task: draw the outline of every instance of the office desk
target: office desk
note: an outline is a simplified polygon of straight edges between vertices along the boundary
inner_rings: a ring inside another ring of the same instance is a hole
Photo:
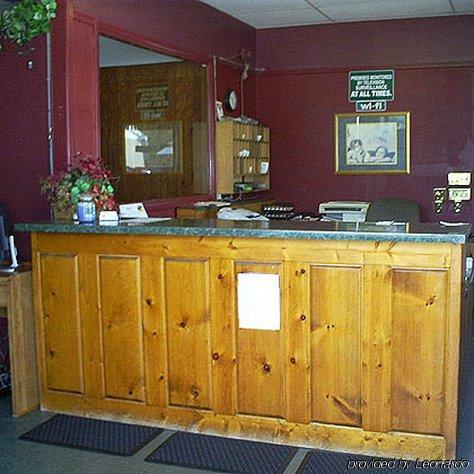
[[[12,387],[12,407],[14,416],[21,416],[34,410],[39,406],[38,384],[37,373],[35,335],[35,327],[32,294],[32,272],[27,267],[12,274],[0,272],[0,308],[4,309],[0,313],[0,317],[8,317],[9,345]]]
[[[81,415],[136,420],[174,428],[379,456],[432,459],[455,458],[458,415],[458,385],[460,349],[468,346],[470,339],[462,310],[462,274],[468,228],[444,228],[437,224],[380,227],[366,223],[319,223],[287,221],[235,221],[184,219],[156,222],[148,225],[86,226],[70,224],[29,224],[16,226],[16,230],[33,232],[35,299],[42,409]],[[249,315],[262,294],[281,304],[261,326],[262,316],[272,304],[260,305],[248,325]],[[261,292],[250,301],[256,287]],[[241,318],[240,307],[248,310]]]

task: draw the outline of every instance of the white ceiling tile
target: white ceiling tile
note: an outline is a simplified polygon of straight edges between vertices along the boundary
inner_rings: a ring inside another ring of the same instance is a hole
[[[343,2],[322,0],[320,2],[312,0],[314,4],[320,5],[320,10],[335,21],[353,21],[383,19],[415,17],[426,17],[453,14],[452,8],[447,0],[367,0],[363,1],[357,0],[348,0]],[[324,2],[325,6],[321,6]]]
[[[453,0],[453,4],[457,13],[474,13],[474,0]]]
[[[395,19],[466,14],[474,13],[474,0],[201,0],[201,1],[238,19],[256,28],[278,27],[354,21]]]
[[[240,20],[256,28],[264,28],[279,27],[303,25],[327,23],[327,19],[312,8],[306,8],[308,9],[272,11],[262,12],[251,14],[242,14],[238,16]]]
[[[271,10],[293,10],[297,9],[308,8],[308,4],[303,0],[200,0],[204,3],[232,15],[237,14],[248,14],[251,12],[263,12]]]

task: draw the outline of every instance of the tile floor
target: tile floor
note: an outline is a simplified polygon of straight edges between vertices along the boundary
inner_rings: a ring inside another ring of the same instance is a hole
[[[144,461],[145,457],[167,438],[171,435],[171,431],[165,431],[133,456],[127,457],[116,456],[22,441],[18,440],[19,436],[52,415],[48,413],[36,412],[21,418],[11,418],[11,402],[10,397],[0,397],[0,473],[55,474],[85,473],[92,474],[149,473],[153,472],[166,473],[203,473],[204,471],[148,463]],[[462,405],[460,412],[460,430],[458,438],[459,453],[458,457],[470,460],[472,467],[468,470],[459,471],[465,474],[474,473],[474,357],[471,357],[470,366],[463,383],[462,392],[468,401]],[[307,450],[300,448],[284,474],[294,474],[301,462]]]

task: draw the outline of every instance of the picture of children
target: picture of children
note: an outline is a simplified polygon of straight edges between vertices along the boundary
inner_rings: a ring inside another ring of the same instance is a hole
[[[376,164],[380,163],[387,164],[396,164],[395,152],[390,152],[386,146],[380,145],[375,150],[371,155],[368,162]]]
[[[346,159],[347,164],[354,164],[363,163],[370,157],[369,153],[364,150],[363,144],[360,139],[352,139],[349,144],[349,148],[347,152]]]
[[[335,114],[335,152],[336,174],[409,173],[410,167],[409,157],[410,147],[409,120],[410,116],[409,112],[392,112],[382,113],[357,114],[347,113]]]

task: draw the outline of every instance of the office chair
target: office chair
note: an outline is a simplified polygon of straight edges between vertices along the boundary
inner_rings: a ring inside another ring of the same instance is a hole
[[[420,206],[415,202],[401,198],[382,198],[372,201],[369,205],[366,216],[366,222],[386,221],[387,220],[399,222],[405,222],[420,223]]]

